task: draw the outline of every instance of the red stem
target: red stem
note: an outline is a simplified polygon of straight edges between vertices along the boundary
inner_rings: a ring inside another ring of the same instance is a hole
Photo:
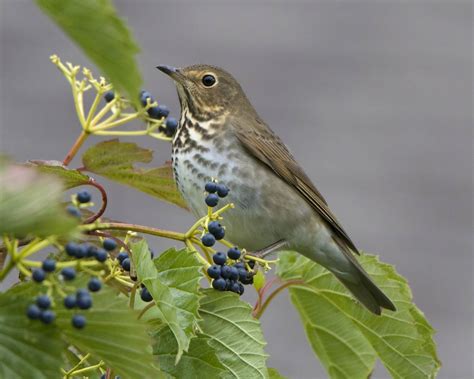
[[[79,136],[76,140],[72,147],[71,147],[63,161],[63,166],[68,166],[69,164],[75,156],[82,145],[89,135],[89,133],[88,133],[83,130]]]
[[[84,221],[85,225],[93,222],[102,216],[106,209],[107,205],[107,194],[103,186],[98,183],[92,178],[91,177],[87,183],[87,184],[92,186],[96,188],[100,191],[102,198],[102,205],[98,212],[88,218]]]

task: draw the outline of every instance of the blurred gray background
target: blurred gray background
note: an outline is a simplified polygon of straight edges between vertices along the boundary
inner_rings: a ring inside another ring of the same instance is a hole
[[[448,1],[347,1],[282,2],[244,1],[116,1],[120,12],[128,21],[143,50],[139,58],[146,87],[178,115],[178,101],[172,82],[154,68],[158,63],[182,66],[197,63],[208,63],[224,67],[236,76],[261,115],[286,142],[329,202],[332,208],[358,246],[370,252],[376,252],[409,280],[417,303],[437,330],[436,339],[443,364],[439,378],[473,378],[472,153],[472,6],[470,2]],[[0,0],[1,8],[1,151],[20,161],[36,158],[61,160],[79,132],[68,84],[47,58],[54,53],[77,64],[91,65],[81,52],[28,0]],[[325,378],[324,372],[308,346],[297,315],[284,294],[275,302],[263,317],[263,328],[268,342],[269,364],[294,379]],[[190,214],[135,191],[104,180],[110,195],[109,217],[184,231],[193,220]],[[139,145],[156,149],[156,164],[169,158],[170,146],[151,139],[137,138]],[[152,244],[157,252],[170,244],[156,239]],[[377,369],[374,378],[387,378],[386,370]],[[97,143],[102,138],[92,137],[88,144]],[[77,158],[72,166],[81,164]]]

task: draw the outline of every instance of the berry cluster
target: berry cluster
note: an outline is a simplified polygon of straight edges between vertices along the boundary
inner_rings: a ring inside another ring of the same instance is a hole
[[[208,182],[205,186],[205,191],[208,193],[205,199],[207,206],[211,208],[217,206],[220,198],[224,198],[228,195],[229,191],[228,187],[223,184],[218,183],[214,182]],[[225,231],[221,224],[217,221],[210,221],[207,226],[207,232],[202,236],[201,241],[205,247],[209,247],[213,246],[217,240],[223,239],[225,235]]]
[[[52,304],[51,299],[46,295],[40,295],[35,299],[35,303],[28,306],[26,314],[29,319],[35,320],[39,319],[46,324],[50,324],[54,321],[56,316],[54,311],[50,309]]]
[[[215,264],[209,267],[207,271],[208,275],[213,279],[212,284],[212,288],[222,291],[231,291],[242,295],[244,292],[244,285],[252,284],[254,273],[247,268],[253,269],[254,265],[254,261],[244,262],[246,261],[241,260],[241,251],[235,247],[228,249],[227,255],[222,252],[218,252],[213,255],[213,261]]]
[[[66,254],[77,259],[88,258],[93,258],[100,262],[104,262],[108,257],[108,253],[118,248],[115,240],[107,238],[103,240],[102,248],[86,243],[68,242],[65,247]],[[88,281],[88,289],[79,289],[75,294],[67,295],[63,300],[64,306],[68,309],[77,308],[83,310],[89,309],[92,305],[92,298],[89,292],[97,292],[103,287],[100,278],[94,277]],[[53,323],[56,314],[50,309],[53,301],[46,295],[41,295],[37,297],[35,304],[31,304],[27,310],[27,316],[31,319],[38,319],[47,324]],[[42,262],[41,268],[35,268],[32,272],[32,280],[39,283],[43,282],[47,277],[47,275],[56,271],[57,267],[57,263],[54,259],[48,258]],[[76,279],[76,269],[72,267],[64,267],[60,272],[60,277],[65,281],[70,281]],[[78,314],[74,314],[71,321],[74,327],[81,329],[86,325],[86,319],[84,315]]]
[[[175,133],[177,129],[178,125],[178,121],[172,117],[168,117],[169,113],[169,108],[165,105],[162,104],[157,106],[153,106],[147,109],[147,112],[150,118],[157,119],[167,118],[164,126],[160,126],[159,130],[169,137],[172,137]],[[148,91],[142,90],[139,96],[140,102],[143,106],[147,106],[148,102],[153,103],[156,101]]]

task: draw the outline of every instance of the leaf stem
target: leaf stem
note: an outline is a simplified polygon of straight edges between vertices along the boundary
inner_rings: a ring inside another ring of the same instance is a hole
[[[107,198],[107,194],[103,186],[95,181],[93,178],[90,178],[87,184],[92,186],[96,188],[100,191],[102,199],[102,205],[98,212],[88,218],[83,223],[88,224],[93,222],[100,218],[102,216],[106,209],[108,200]]]
[[[137,317],[137,320],[140,320],[143,315],[150,309],[154,307],[156,305],[154,301],[152,302],[143,308]]]
[[[285,289],[291,286],[296,285],[304,284],[304,280],[291,280],[284,283],[273,291],[268,297],[259,309],[256,309],[254,313],[254,318],[259,319],[273,299],[281,292]]]

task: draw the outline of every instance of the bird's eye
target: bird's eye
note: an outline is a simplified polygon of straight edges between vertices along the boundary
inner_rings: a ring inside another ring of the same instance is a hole
[[[202,83],[207,87],[212,87],[216,82],[216,77],[210,74],[205,74],[202,79]]]

